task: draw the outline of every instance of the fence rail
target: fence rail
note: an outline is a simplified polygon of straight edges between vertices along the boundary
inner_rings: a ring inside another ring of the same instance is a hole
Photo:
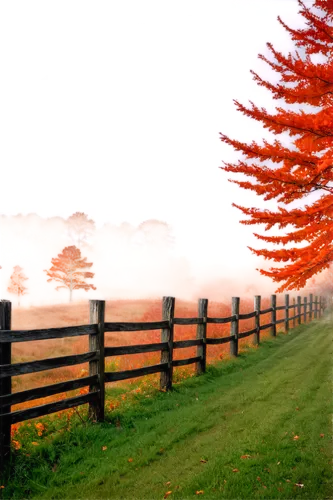
[[[269,328],[271,336],[276,336],[276,325],[284,323],[285,331],[289,330],[290,321],[293,321],[293,327],[304,322],[320,317],[325,307],[325,300],[310,294],[309,301],[300,297],[293,298],[293,305],[289,304],[289,295],[285,295],[285,305],[276,306],[276,295],[271,295],[271,307],[261,310],[261,296],[254,297],[254,311],[244,314],[239,313],[240,297],[232,297],[232,316],[221,318],[208,317],[208,299],[198,299],[198,318],[174,318],[175,297],[163,297],[162,310],[162,321],[148,322],[105,322],[105,301],[90,300],[90,324],[70,327],[32,330],[11,330],[11,303],[7,301],[0,301],[0,467],[10,455],[10,426],[15,423],[89,403],[89,417],[97,421],[104,421],[105,383],[139,377],[160,372],[160,387],[163,391],[172,389],[173,368],[195,363],[197,375],[206,371],[206,361],[207,345],[214,345],[230,343],[230,355],[238,356],[238,340],[253,335],[253,343],[257,346],[260,342],[260,332]],[[73,355],[20,363],[12,363],[11,350],[12,343],[29,341],[71,337],[89,335],[89,352]],[[24,374],[84,363],[89,361],[89,376],[77,379],[14,393],[11,389],[11,377]],[[130,370],[114,372],[105,372],[105,357],[116,356],[161,351],[160,363]],[[127,346],[105,347],[104,332],[129,332],[161,329],[161,342]],[[88,386],[90,391],[86,394],[72,397],[24,410],[11,411],[12,405]],[[174,325],[197,325],[196,339],[178,341],[174,341]],[[207,338],[207,324],[226,324],[230,322],[230,336],[215,338]],[[197,346],[197,355],[186,359],[173,359],[173,350]],[[239,321],[254,318],[255,327],[247,331],[239,333]],[[261,316],[271,313],[271,322],[261,325],[260,320]],[[277,320],[276,312],[285,310],[285,318]],[[294,316],[289,316],[289,310],[294,310]]]

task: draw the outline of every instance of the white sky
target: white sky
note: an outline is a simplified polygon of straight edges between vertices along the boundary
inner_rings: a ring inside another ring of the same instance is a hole
[[[270,79],[269,69],[257,59],[258,52],[267,54],[266,42],[271,41],[281,52],[289,52],[293,47],[288,36],[276,19],[279,14],[292,28],[302,23],[297,0],[149,0],[88,1],[84,0],[28,1],[3,0],[0,4],[0,138],[1,189],[0,214],[10,215],[35,213],[43,217],[61,216],[66,218],[77,211],[86,212],[99,227],[108,222],[119,224],[124,221],[134,224],[153,218],[168,222],[173,227],[179,254],[185,255],[198,273],[229,275],[239,269],[253,271],[259,262],[246,247],[252,245],[260,246],[251,235],[254,228],[239,225],[240,213],[231,207],[232,202],[253,206],[264,206],[261,200],[227,182],[228,175],[219,169],[223,161],[237,158],[233,150],[220,142],[219,131],[241,140],[260,139],[265,135],[260,126],[236,112],[232,99],[247,103],[250,98],[257,104],[272,108],[271,95],[252,82],[251,68]]]

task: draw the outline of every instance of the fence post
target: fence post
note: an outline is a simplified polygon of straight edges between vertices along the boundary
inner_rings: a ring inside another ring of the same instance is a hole
[[[254,309],[256,313],[255,319],[255,323],[256,333],[255,331],[253,343],[255,345],[259,345],[260,341],[260,314],[261,300],[261,296],[257,294],[254,298]]]
[[[98,334],[89,334],[89,351],[99,351],[99,360],[89,362],[89,376],[98,374],[98,383],[89,387],[90,392],[98,391],[98,398],[94,401],[89,403],[89,418],[95,421],[101,422],[104,421],[105,389],[105,363],[104,348],[105,344],[104,339],[105,304],[105,303],[105,301],[99,300],[89,300],[90,308],[90,324],[98,324]]]
[[[285,328],[285,332],[288,333],[289,331],[289,294],[285,294]]]
[[[271,315],[271,320],[272,326],[270,329],[270,335],[275,337],[276,335],[276,295],[274,294],[272,295],[271,296],[271,306],[272,310]]]
[[[301,309],[302,304],[301,303],[301,296],[297,296],[297,309],[298,321],[298,325],[301,325],[301,318],[302,314]]]
[[[309,319],[310,323],[312,321],[313,309],[313,295],[311,292],[309,295],[310,299],[309,310]]]
[[[197,356],[201,356],[201,360],[196,363],[196,374],[199,375],[206,372],[206,339],[207,323],[206,321],[208,313],[208,299],[199,299],[198,304],[198,318],[204,318],[204,324],[198,324],[197,326],[196,339],[202,339],[202,345],[197,346]]]
[[[296,328],[296,317],[295,319],[296,313],[296,300],[294,296],[292,300],[293,302],[293,328]]]
[[[304,297],[304,323],[306,323],[307,319],[306,317],[307,313],[307,297]]]
[[[169,327],[161,329],[161,342],[168,342],[168,347],[161,351],[161,363],[168,363],[168,370],[161,372],[160,379],[160,390],[172,390],[172,380],[173,368],[172,364],[173,358],[173,346],[174,328],[173,323],[175,304],[175,297],[163,297],[162,308],[162,319],[169,321]]]
[[[238,343],[239,321],[239,314],[240,298],[238,297],[232,297],[232,313],[231,311],[232,316],[236,315],[235,319],[231,321],[230,331],[230,335],[234,337],[233,338],[230,342],[230,355],[233,356],[238,356]]]
[[[10,420],[5,420],[0,418],[0,471],[3,471],[5,462],[9,460],[11,452],[11,432],[10,434],[11,428]],[[11,330],[11,302],[6,300],[0,300],[0,336],[1,334],[1,330]],[[11,364],[11,343],[0,343],[0,365]],[[2,379],[0,379],[0,396],[11,394],[11,377],[9,376]],[[11,407],[6,405],[0,405],[0,414],[10,413]]]
[[[318,315],[317,316],[318,310],[317,311],[318,302],[318,296],[315,296],[314,307],[314,319],[317,319]]]

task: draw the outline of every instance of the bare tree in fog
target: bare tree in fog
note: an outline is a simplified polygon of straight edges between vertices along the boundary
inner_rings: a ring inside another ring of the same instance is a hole
[[[95,230],[95,222],[87,217],[86,213],[76,212],[67,219],[68,232],[70,237],[75,245],[80,249],[81,249],[83,245],[87,244],[87,239],[92,235]]]
[[[138,227],[137,232],[142,234],[143,238],[143,242],[146,246],[150,248],[154,248],[159,250],[164,249],[168,250],[173,248],[175,244],[175,238],[172,233],[172,228],[170,225],[163,221],[155,219],[149,219],[141,223]]]

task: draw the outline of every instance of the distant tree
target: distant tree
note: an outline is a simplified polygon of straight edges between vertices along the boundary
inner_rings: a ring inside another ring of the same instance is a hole
[[[221,134],[221,140],[244,155],[235,163],[224,163],[223,171],[245,175],[248,180],[230,180],[242,188],[253,191],[265,200],[276,200],[279,204],[276,211],[245,207],[234,204],[248,218],[240,222],[244,224],[263,224],[266,231],[272,228],[283,229],[285,233],[272,236],[254,233],[257,238],[265,243],[286,246],[288,248],[266,249],[250,249],[255,254],[283,265],[259,271],[281,285],[276,292],[303,288],[310,278],[328,268],[333,260],[333,144],[332,140],[333,118],[333,0],[315,0],[311,6],[299,0],[300,12],[306,23],[306,27],[302,29],[290,29],[279,17],[278,19],[302,53],[284,55],[275,49],[271,43],[267,44],[273,60],[259,54],[260,59],[269,65],[279,76],[279,83],[275,84],[268,82],[252,71],[255,82],[269,91],[273,100],[283,101],[284,106],[276,107],[276,112],[270,114],[264,107],[259,107],[250,101],[250,106],[246,106],[235,100],[236,109],[251,119],[261,122],[265,128],[277,136],[288,132],[291,144],[287,148],[276,138],[271,141],[264,140],[262,145],[255,142],[245,143]]]
[[[23,270],[20,266],[15,266],[12,274],[10,277],[10,283],[7,289],[10,293],[16,294],[18,298],[18,306],[20,306],[20,298],[21,296],[26,294],[27,293],[27,289],[24,285],[24,283],[28,278],[24,275]]]
[[[76,246],[81,249],[83,245],[87,243],[88,237],[92,235],[95,229],[95,224],[93,220],[89,219],[85,213],[77,212],[68,218],[66,222],[67,222],[69,235]]]
[[[96,290],[95,286],[85,282],[86,279],[90,279],[94,277],[94,273],[83,270],[91,267],[94,264],[86,262],[87,258],[82,258],[80,249],[75,246],[69,246],[64,248],[62,252],[57,257],[52,259],[52,267],[48,270],[44,270],[49,278],[48,282],[55,281],[62,284],[55,289],[68,288],[70,293],[70,303],[72,300],[72,291],[78,289],[83,289],[87,291],[90,289]]]
[[[44,220],[49,224],[63,224],[65,221],[65,219],[64,219],[58,215],[54,215],[53,217],[49,217],[46,219]]]
[[[166,249],[172,247],[174,240],[171,228],[168,223],[159,220],[153,219],[149,219],[139,224],[133,239],[136,244],[145,245],[151,248],[159,249],[163,248]]]

